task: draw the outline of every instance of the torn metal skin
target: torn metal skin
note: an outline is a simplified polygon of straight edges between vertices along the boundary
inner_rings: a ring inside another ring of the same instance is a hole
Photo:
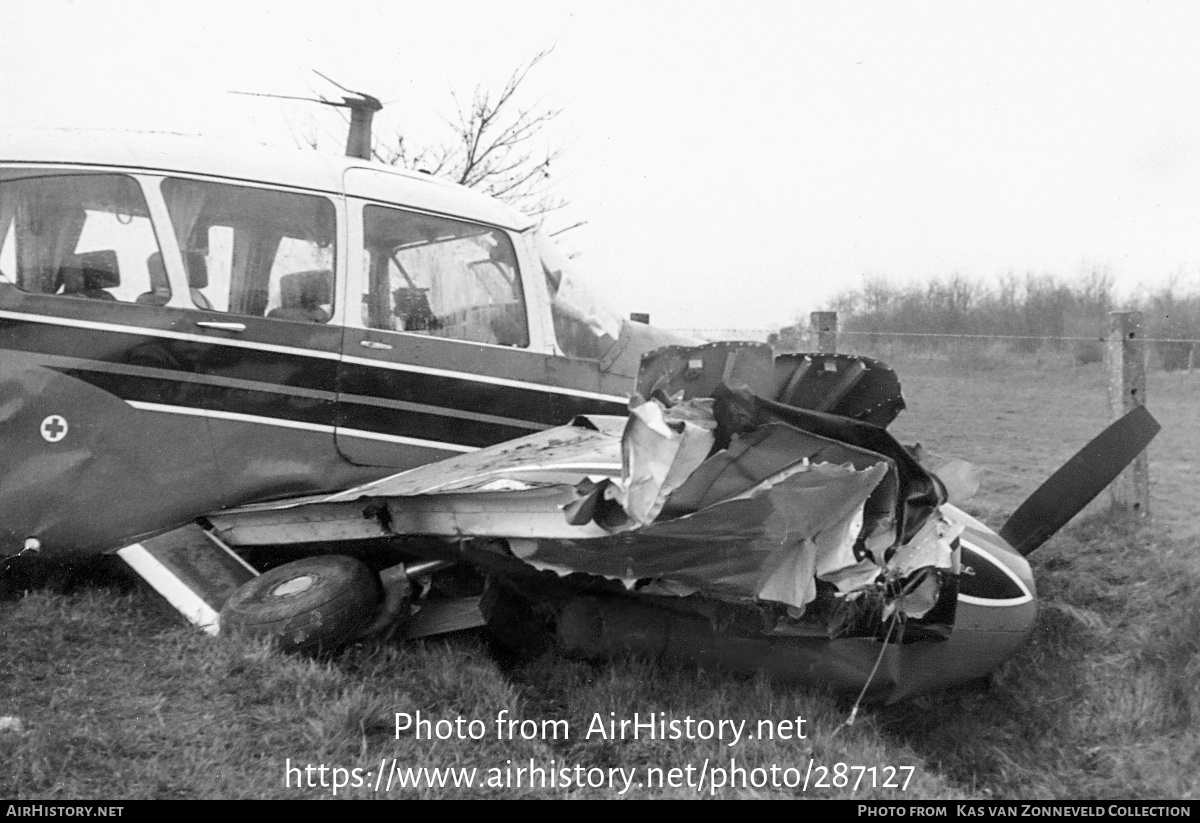
[[[233,516],[209,518],[223,539],[237,546],[283,541],[288,527],[312,540],[357,537],[424,534],[460,541],[464,556],[490,573],[494,587],[542,612],[566,651],[588,656],[647,655],[742,670],[762,670],[782,679],[859,690],[879,663],[870,687],[874,696],[898,699],[921,689],[931,678],[961,680],[987,672],[993,662],[954,660],[950,640],[958,609],[961,520],[955,518],[939,482],[881,427],[840,415],[789,406],[725,384],[726,367],[705,398],[674,384],[696,382],[688,364],[711,354],[705,346],[700,356],[679,359],[675,375],[661,367],[649,398],[633,397],[628,418],[584,416],[564,426],[411,470],[337,495],[241,509]],[[930,647],[950,670],[912,673],[909,666],[929,666]]]

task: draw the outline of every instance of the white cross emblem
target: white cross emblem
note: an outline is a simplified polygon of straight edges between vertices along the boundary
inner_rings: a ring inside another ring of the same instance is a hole
[[[40,428],[41,435],[48,443],[55,443],[60,441],[67,435],[69,428],[66,419],[59,415],[52,415],[45,418],[42,422]]]

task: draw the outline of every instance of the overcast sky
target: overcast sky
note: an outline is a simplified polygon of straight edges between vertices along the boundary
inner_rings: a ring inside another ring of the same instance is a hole
[[[431,140],[453,108],[450,92],[502,84],[517,65],[548,45],[556,49],[528,78],[529,99],[564,108],[551,136],[566,149],[553,174],[570,206],[555,218],[558,227],[588,221],[559,237],[623,311],[649,311],[655,324],[671,327],[753,329],[784,324],[872,274],[899,281],[960,273],[989,283],[1007,271],[1074,275],[1107,266],[1123,293],[1164,285],[1173,274],[1185,289],[1200,289],[1200,4],[1167,2],[837,3],[483,3],[329,2],[85,2],[4,0],[0,34],[0,123],[6,126],[86,126],[199,133],[294,147],[314,133],[339,151],[345,130],[336,112],[320,106],[229,95],[228,90],[334,96],[312,69],[388,102],[377,129]]]

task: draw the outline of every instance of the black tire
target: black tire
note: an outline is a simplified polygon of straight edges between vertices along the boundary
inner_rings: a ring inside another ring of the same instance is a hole
[[[379,577],[358,559],[340,555],[331,555],[294,561],[271,570],[238,588],[220,611],[220,633],[273,638],[285,651],[333,651],[352,641],[375,618],[382,595]]]

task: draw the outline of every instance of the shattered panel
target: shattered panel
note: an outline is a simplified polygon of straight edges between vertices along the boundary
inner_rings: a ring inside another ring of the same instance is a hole
[[[401,497],[460,491],[503,491],[507,480],[509,490],[568,482],[573,484],[585,476],[616,476],[621,470],[620,436],[627,422],[625,417],[580,416],[569,425],[540,432],[466,454],[422,466],[324,498],[330,502],[355,499],[361,497]]]
[[[834,414],[884,427],[890,424],[905,406],[899,381],[894,371],[879,361],[864,356],[828,353],[786,353],[775,358],[776,388],[771,392],[756,392],[789,406]]]
[[[336,496],[341,502],[369,497],[387,505],[388,527],[396,533],[509,538],[522,561],[563,575],[579,573],[621,581],[631,588],[653,583],[660,591],[701,592],[733,602],[768,602],[791,608],[798,619],[819,594],[819,580],[838,596],[851,597],[868,590],[883,598],[891,583],[924,567],[949,568],[950,538],[938,532],[928,514],[910,507],[899,460],[915,461],[881,429],[828,415],[819,416],[818,432],[785,422],[776,408],[743,388],[735,392],[721,385],[715,399],[631,401],[631,414],[618,434],[614,419],[591,419],[418,469]],[[897,525],[908,522],[918,529],[928,523],[917,549],[904,554],[903,576],[889,560],[899,542]],[[927,477],[907,466],[909,482]],[[937,586],[919,591],[936,600]],[[609,462],[620,453],[619,475]],[[908,594],[896,584],[893,595]]]
[[[819,562],[857,564],[853,548],[858,533],[850,527],[861,520],[861,506],[887,472],[887,465],[881,463],[861,471],[847,466],[809,465],[761,482],[743,494],[673,520],[659,521],[636,530],[588,540],[537,540],[536,551],[523,559],[584,573],[625,580],[657,578],[739,600],[766,599],[801,608],[816,596],[814,575]]]
[[[659,349],[643,356],[637,383],[637,393],[646,398],[654,397],[687,400],[711,396],[718,386],[724,384],[734,387],[745,386],[757,394],[774,396],[775,367],[773,349],[766,344],[741,341],[711,343],[695,347],[671,346]]]
[[[639,398],[630,401],[630,418],[622,438],[622,486],[613,496],[638,525],[648,524],[658,517],[669,495],[685,482],[708,456],[713,445],[715,425],[709,403],[695,403],[665,408],[659,402],[644,402]]]
[[[835,440],[843,444],[875,452],[891,459],[896,466],[900,495],[895,511],[902,543],[910,540],[946,499],[945,491],[938,480],[919,464],[916,459],[883,428],[831,414],[796,408],[755,396],[745,389],[735,390],[722,386],[716,390],[714,411],[721,429],[732,432],[748,431],[771,421],[778,421],[806,432]]]
[[[368,520],[388,534],[439,536],[458,541],[502,537],[520,568],[551,571],[565,582],[575,574],[610,580],[618,589],[669,602],[720,602],[761,615],[759,631],[786,637],[889,637],[896,620],[953,618],[953,610],[942,609],[945,576],[957,574],[952,545],[958,533],[937,512],[945,491],[884,428],[829,412],[796,408],[757,395],[747,383],[773,383],[777,375],[764,347],[742,344],[664,349],[651,356],[641,382],[654,396],[631,398],[629,418],[580,417],[568,425],[431,464],[324,499],[318,509],[350,525]],[[850,358],[841,384],[824,404],[835,409],[861,385],[869,368]],[[712,395],[687,398],[702,386]],[[725,379],[741,378],[735,389]]]

